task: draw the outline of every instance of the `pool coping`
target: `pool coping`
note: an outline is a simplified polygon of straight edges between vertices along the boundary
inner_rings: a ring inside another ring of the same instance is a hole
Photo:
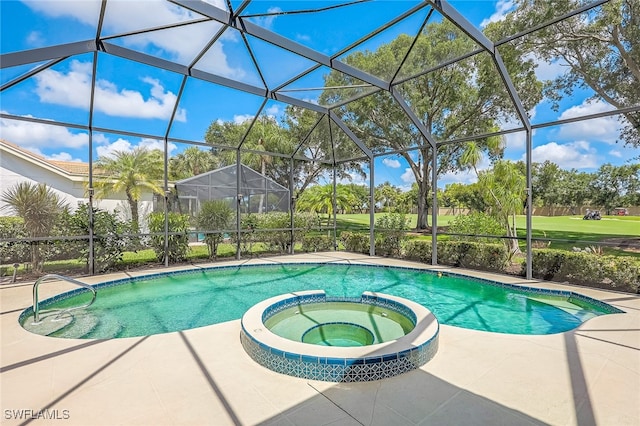
[[[241,320],[241,342],[248,354],[258,363],[277,372],[309,379],[335,382],[368,381],[392,377],[420,367],[434,357],[438,348],[439,323],[430,310],[411,300],[376,292],[363,292],[361,298],[367,303],[376,306],[382,306],[399,312],[404,308],[414,315],[408,316],[414,323],[414,327],[409,333],[395,340],[365,346],[335,347],[308,344],[287,339],[269,331],[264,324],[266,317],[287,308],[301,304],[326,301],[326,293],[322,290],[309,290],[292,293],[287,293],[270,298],[256,304],[246,311]]]

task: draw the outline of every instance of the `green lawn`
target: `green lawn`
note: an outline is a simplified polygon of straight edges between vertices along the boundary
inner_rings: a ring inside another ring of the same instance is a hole
[[[551,242],[550,248],[565,249],[571,250],[573,246],[583,248],[593,245],[597,246],[610,239],[629,237],[629,239],[640,237],[640,216],[604,216],[601,221],[583,220],[581,216],[558,216],[552,217],[532,216],[533,238],[556,240]],[[338,227],[342,230],[365,230],[369,228],[369,214],[347,214],[337,216]],[[518,228],[518,235],[523,238],[526,236],[526,216],[518,216],[515,221]],[[622,254],[640,257],[640,253],[617,250],[603,246],[605,252],[613,254]],[[455,216],[438,216],[438,226],[446,226]],[[418,215],[408,215],[410,228],[415,228]],[[520,244],[524,247],[524,241]]]

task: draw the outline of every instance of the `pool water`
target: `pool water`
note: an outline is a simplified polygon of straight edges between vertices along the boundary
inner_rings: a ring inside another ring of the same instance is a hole
[[[20,321],[26,329],[36,333],[69,338],[105,338],[141,336],[182,330],[240,319],[245,311],[258,302],[282,293],[318,289],[325,290],[328,296],[345,297],[357,297],[365,291],[380,292],[407,298],[423,305],[433,312],[441,324],[493,332],[519,334],[550,334],[571,330],[590,318],[610,312],[603,307],[586,303],[582,298],[577,305],[570,297],[520,291],[454,275],[441,277],[434,273],[415,269],[337,264],[287,264],[215,268],[179,274],[163,274],[156,278],[142,279],[112,286],[98,287],[98,297],[90,309],[73,311],[73,317],[40,325],[33,325],[32,315],[23,314]],[[41,303],[42,309],[78,306],[91,297],[85,293],[65,299]]]
[[[352,346],[360,342],[367,342],[370,333],[372,341],[365,344],[375,344],[397,339],[405,335],[413,329],[414,325],[410,319],[392,310],[367,304],[343,302],[325,302],[327,303],[305,304],[285,309],[265,320],[264,324],[272,333],[291,340],[330,346]],[[322,327],[327,324],[331,326]]]

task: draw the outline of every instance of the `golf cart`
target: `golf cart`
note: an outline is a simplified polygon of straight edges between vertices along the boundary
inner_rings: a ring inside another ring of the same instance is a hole
[[[591,210],[587,209],[586,213],[583,218],[583,220],[601,220],[601,215],[599,210]]]

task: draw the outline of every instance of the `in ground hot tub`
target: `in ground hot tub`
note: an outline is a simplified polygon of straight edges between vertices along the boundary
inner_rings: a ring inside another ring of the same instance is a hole
[[[394,376],[417,368],[429,361],[437,352],[439,325],[434,315],[425,307],[406,299],[378,293],[366,292],[359,298],[341,298],[327,297],[324,291],[314,290],[287,294],[268,299],[255,305],[246,312],[242,319],[241,342],[247,353],[260,364],[272,370],[293,376],[322,381],[370,381]]]

